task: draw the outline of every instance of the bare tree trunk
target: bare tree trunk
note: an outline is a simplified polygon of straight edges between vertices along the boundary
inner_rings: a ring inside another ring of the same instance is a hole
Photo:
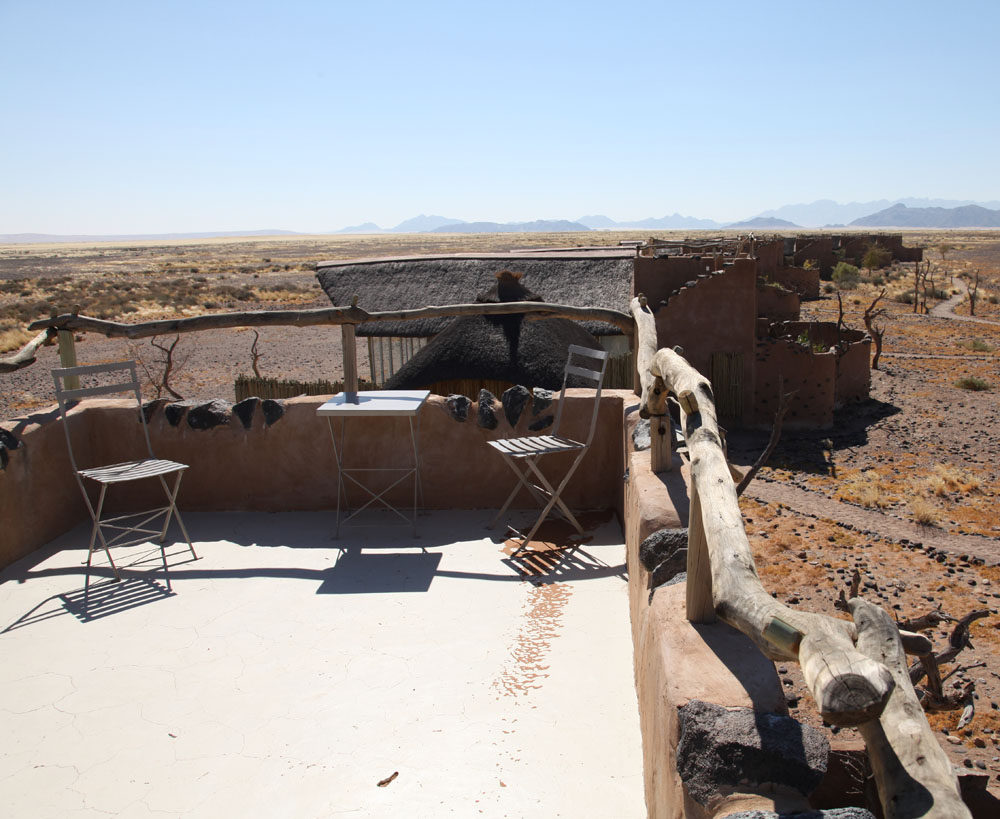
[[[875,344],[875,351],[872,363],[872,369],[877,370],[879,365],[880,358],[882,350],[885,325],[878,326],[874,323],[876,318],[887,315],[884,309],[875,310],[876,306],[886,293],[886,289],[883,289],[875,299],[865,310],[863,319],[867,332],[872,338]]]
[[[787,411],[790,399],[794,396],[796,391],[785,394],[783,388],[783,378],[779,375],[778,392],[778,405],[768,443],[761,454],[746,474],[739,482],[736,488],[737,497],[741,496],[758,472],[766,463],[780,439],[783,419]]]

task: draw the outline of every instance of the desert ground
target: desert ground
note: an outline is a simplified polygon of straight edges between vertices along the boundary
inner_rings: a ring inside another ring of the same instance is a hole
[[[1000,231],[906,233],[906,244],[925,247],[938,297],[928,300],[929,314],[914,313],[904,294],[913,287],[912,264],[885,271],[863,271],[858,286],[840,291],[831,284],[820,300],[803,304],[803,319],[837,320],[839,292],[847,326],[863,328],[862,313],[883,289],[884,350],[878,370],[873,371],[870,401],[842,408],[832,430],[785,432],[770,460],[741,501],[763,582],[788,604],[830,614],[857,569],[862,593],[879,602],[902,621],[936,611],[955,619],[981,611],[969,628],[969,643],[944,670],[946,689],[961,707],[928,715],[957,767],[989,777],[989,789],[999,791],[1000,755],[1000,464]],[[622,238],[647,238],[647,234],[594,232],[585,234],[297,237],[161,243],[0,246],[0,355],[32,337],[25,329],[30,320],[75,309],[84,314],[129,321],[234,310],[330,306],[315,280],[313,266],[320,260],[441,252],[499,250],[512,247],[616,244]],[[235,375],[250,372],[253,332],[233,329],[180,337],[172,386],[186,399],[232,398]],[[260,331],[261,374],[303,380],[340,377],[339,328],[274,328]],[[59,363],[54,347],[45,347],[32,367],[0,376],[0,419],[11,419],[53,402],[49,369]],[[81,364],[135,356],[155,377],[161,353],[147,342],[132,344],[86,335],[76,344]],[[820,724],[794,664],[779,667],[793,715]],[[730,459],[749,465],[766,444],[768,430],[730,432]],[[955,622],[946,619],[926,632],[939,652],[948,646]],[[980,276],[975,316],[970,316],[967,288]],[[971,722],[958,729],[963,706],[974,706]]]

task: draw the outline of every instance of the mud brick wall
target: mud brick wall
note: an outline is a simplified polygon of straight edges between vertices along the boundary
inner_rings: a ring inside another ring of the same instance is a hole
[[[784,251],[785,247],[783,238],[774,240],[762,241],[757,242],[755,246],[755,253],[757,260],[758,273],[764,275],[771,275],[784,266]]]
[[[795,321],[799,318],[800,310],[800,299],[798,294],[792,291],[772,286],[765,285],[757,287],[757,316],[769,319],[773,321]]]
[[[756,391],[752,424],[765,425],[772,423],[778,404],[779,376],[783,379],[783,392],[797,391],[784,418],[785,427],[832,427],[836,398],[837,376],[837,356],[836,352],[815,353],[793,340],[768,338],[759,342],[755,359],[756,367]]]
[[[743,389],[743,405],[746,413],[753,405],[754,359],[756,312],[753,308],[757,294],[755,262],[749,259],[738,259],[721,274],[698,279],[696,286],[685,288],[655,313],[658,348],[679,345],[683,348],[685,357],[700,373],[711,374],[711,353],[721,352],[744,354]]]
[[[782,285],[787,289],[795,291],[803,299],[818,299],[820,290],[820,271],[816,269],[809,270],[798,267],[781,267],[767,276],[772,280]]]
[[[665,257],[656,258],[636,256],[633,281],[633,295],[644,294],[647,298],[650,306],[654,311],[661,302],[667,300],[673,292],[684,286],[688,282],[696,279],[699,274],[710,272],[713,266],[713,258],[710,254],[698,258],[691,256]]]

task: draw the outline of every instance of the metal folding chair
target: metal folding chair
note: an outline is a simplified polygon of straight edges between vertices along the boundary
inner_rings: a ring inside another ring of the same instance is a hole
[[[153,535],[158,537],[165,570],[167,563],[163,545],[171,519],[175,517],[193,557],[198,558],[176,505],[176,499],[186,464],[156,458],[153,452],[142,402],[140,385],[134,360],[108,364],[79,366],[52,370],[56,394],[68,448],[71,465],[93,523],[88,550],[85,594],[88,589],[92,558],[98,541],[106,554],[117,581],[121,576],[110,551],[110,546],[127,546],[149,541]],[[79,468],[75,457],[66,404],[81,398],[129,393],[135,397],[138,418],[142,424],[148,457],[116,464]],[[149,478],[158,478],[166,497],[165,506],[108,518],[102,518],[107,491],[111,485]],[[92,501],[85,480],[95,482],[100,487],[96,503]],[[103,382],[93,386],[79,387],[81,376],[88,380]],[[162,527],[150,528],[161,515],[163,519]],[[168,475],[175,475],[171,487],[166,481]]]
[[[507,526],[521,541],[514,553],[525,547],[551,512],[558,510],[579,534],[583,534],[583,528],[561,498],[562,493],[580,463],[591,443],[595,432],[603,379],[607,364],[608,352],[570,345],[554,423],[551,434],[494,440],[488,442],[503,458],[517,476],[518,481],[488,528],[492,529],[507,510],[522,487],[527,489],[542,507],[541,513],[526,535],[511,526]],[[559,435],[565,402],[565,394],[571,375],[588,386],[596,387],[588,434],[585,442],[579,442]],[[577,455],[555,489],[538,467],[538,461],[542,456],[575,451]],[[583,359],[588,366],[581,366],[573,361]]]

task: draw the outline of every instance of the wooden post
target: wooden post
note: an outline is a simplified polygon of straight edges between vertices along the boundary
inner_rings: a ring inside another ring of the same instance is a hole
[[[358,378],[357,371],[355,325],[349,323],[341,324],[342,330],[342,348],[344,375],[344,390],[346,400],[351,403],[358,403]]]
[[[651,442],[650,451],[652,472],[658,473],[672,470],[672,435],[671,424],[669,415],[662,415],[650,417],[650,438]]]
[[[686,594],[686,614],[689,621],[695,623],[711,623],[716,621],[716,617],[713,596],[712,571],[707,539],[703,521],[700,499],[696,484],[692,481],[690,485],[690,502],[688,528],[688,548]]]
[[[60,357],[61,366],[65,368],[77,366],[77,360],[74,336],[72,331],[64,330],[58,330],[58,349]],[[75,376],[64,379],[64,385],[66,389],[79,389],[80,385],[79,378]]]
[[[632,300],[630,308],[636,324],[634,335],[635,359],[636,365],[635,374],[640,383],[638,390],[642,398],[642,417],[648,417],[650,422],[650,447],[651,469],[655,474],[672,469],[670,417],[667,413],[667,389],[661,379],[655,378],[650,371],[650,363],[656,350],[656,336],[655,319],[644,296],[641,294]]]

